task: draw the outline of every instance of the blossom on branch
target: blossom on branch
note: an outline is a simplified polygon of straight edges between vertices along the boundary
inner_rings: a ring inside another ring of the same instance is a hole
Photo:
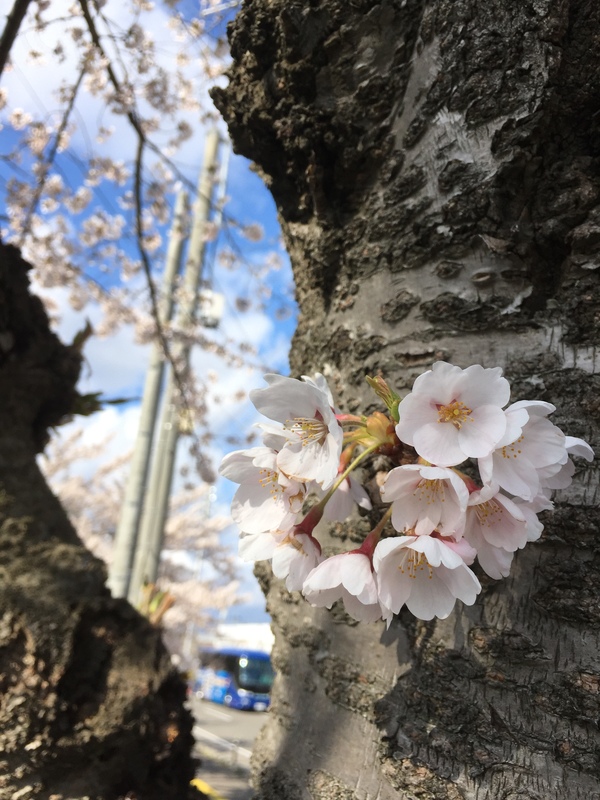
[[[486,573],[491,577],[497,579],[508,576],[513,552],[525,546],[528,540],[528,526],[523,513],[515,503],[500,492],[491,498],[484,501],[476,492],[470,495],[466,518],[465,538],[476,551],[479,562]]]
[[[545,468],[539,468],[537,471],[539,476],[543,491],[562,489],[569,486],[575,471],[575,466],[570,456],[573,455],[584,459],[590,463],[594,457],[594,452],[587,442],[579,438],[565,436],[564,444],[566,452],[563,456],[565,462],[561,462],[558,470],[555,465]]]
[[[309,573],[303,585],[303,594],[312,606],[331,608],[334,602],[341,599],[348,614],[357,621],[374,621],[382,617],[382,610],[379,604],[377,587],[373,573],[370,557],[358,551],[354,551],[331,556],[326,559]]]
[[[511,390],[501,371],[476,365],[463,369],[440,361],[415,381],[412,391],[402,401],[381,377],[368,380],[388,412],[375,411],[368,415],[338,413],[323,375],[298,380],[267,375],[268,388],[251,393],[256,407],[279,425],[260,422],[265,447],[228,455],[220,472],[241,484],[234,499],[232,514],[244,532],[240,544],[240,555],[249,560],[271,559],[275,576],[285,580],[289,591],[300,589],[310,605],[329,608],[340,599],[349,615],[360,622],[383,619],[388,623],[405,606],[419,619],[447,618],[458,600],[471,606],[482,588],[470,565],[477,559],[482,570],[495,580],[508,576],[515,552],[540,538],[543,528],[539,513],[552,510],[551,489],[568,487],[575,470],[571,456],[592,460],[595,453],[584,440],[567,436],[547,418],[556,408],[544,401],[518,401],[505,409]],[[324,558],[315,533],[320,520],[345,520],[357,504],[365,511],[372,511],[371,499],[351,473],[373,454],[392,466],[376,476],[381,501],[390,505],[358,549]],[[300,519],[302,505],[316,495],[316,501]],[[452,468],[471,459],[461,470]]]
[[[288,477],[277,467],[277,452],[265,447],[258,447],[247,450],[236,451],[224,457],[219,470],[220,474],[241,485],[232,500],[232,517],[243,532],[250,533],[260,533],[270,531],[285,531],[294,526],[298,514],[301,510],[306,492],[306,488],[304,484]]]
[[[469,495],[465,483],[452,469],[425,466],[418,464],[409,464],[394,468],[389,472],[381,489],[381,497],[383,501],[392,503],[391,521],[395,529],[400,533],[413,529],[416,535],[429,535],[436,529],[443,534],[455,534],[462,531]]]
[[[418,619],[429,620],[434,617],[445,618],[451,613],[457,599],[472,606],[481,588],[479,581],[467,565],[463,557],[443,539],[435,536],[402,536],[383,540],[374,548],[373,565],[377,576],[379,599],[384,607],[397,615],[404,604]]]
[[[264,376],[269,386],[264,389],[253,390],[249,395],[257,410],[269,418],[283,424],[279,434],[284,438],[284,444],[277,456],[278,468],[295,480],[305,482],[314,481],[324,489],[330,488],[337,475],[342,446],[343,433],[331,405],[330,392],[323,387],[324,380],[318,384],[307,378],[304,382],[272,374]]]
[[[293,531],[285,537],[283,541],[276,546],[272,558],[272,565],[275,576],[286,581],[286,586],[289,591],[296,591],[301,590],[310,572],[323,560],[320,547],[316,539],[308,534]]]
[[[401,402],[398,409],[400,418],[396,431],[401,441],[413,446],[421,457],[438,466],[453,466],[461,463],[468,458],[479,458],[489,455],[506,432],[506,418],[502,408],[509,400],[510,388],[507,380],[501,376],[501,368],[485,369],[478,364],[464,369],[439,361],[427,372],[417,378],[410,393]]]
[[[541,491],[545,482],[559,472],[568,459],[565,434],[546,417],[556,409],[552,404],[539,401],[521,401],[510,406],[506,411],[507,419],[516,414],[526,412],[527,418],[517,436],[506,436],[498,442],[495,449],[485,457],[479,459],[479,470],[484,483],[496,485],[508,492],[525,500],[533,500]]]

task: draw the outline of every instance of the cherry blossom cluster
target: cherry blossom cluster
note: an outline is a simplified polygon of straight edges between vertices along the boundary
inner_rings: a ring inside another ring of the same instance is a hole
[[[274,575],[284,580],[289,591],[300,590],[311,605],[328,608],[341,599],[349,616],[361,621],[390,620],[405,606],[419,619],[446,618],[458,599],[471,606],[482,587],[471,567],[476,559],[485,574],[495,579],[508,576],[515,551],[540,537],[543,526],[537,514],[552,509],[551,491],[569,486],[575,469],[571,456],[592,460],[595,453],[584,440],[565,435],[548,417],[556,408],[544,401],[519,401],[509,405],[510,387],[501,370],[474,365],[465,369],[440,361],[416,379],[411,391],[402,399],[380,378],[366,378],[387,409],[365,417],[340,413],[334,406],[332,395],[322,374],[297,380],[276,375],[264,376],[268,386],[250,393],[256,409],[272,422],[259,423],[263,445],[227,454],[219,468],[222,475],[239,484],[232,503],[232,517],[241,530],[240,553],[245,560],[271,560]],[[380,483],[380,500],[388,507],[379,522],[357,549],[325,557],[314,530],[321,519],[344,521],[356,505],[372,511],[371,498],[351,473],[370,455],[386,455],[392,467]]]

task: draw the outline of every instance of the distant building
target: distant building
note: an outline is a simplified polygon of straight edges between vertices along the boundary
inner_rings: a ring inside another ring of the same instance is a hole
[[[220,623],[215,630],[201,635],[198,639],[199,648],[208,647],[214,648],[228,646],[246,648],[271,653],[274,638],[269,623]]]

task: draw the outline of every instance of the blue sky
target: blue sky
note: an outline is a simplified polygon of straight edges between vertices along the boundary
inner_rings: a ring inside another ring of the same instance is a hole
[[[217,340],[252,344],[258,353],[248,360],[263,363],[271,370],[287,374],[289,343],[297,320],[289,261],[282,246],[273,199],[246,159],[231,155],[224,224],[217,242],[208,244],[205,277],[210,278],[212,288],[226,297],[224,316],[220,328],[213,333]],[[12,109],[20,106],[42,120],[49,120],[60,107],[53,94],[61,78],[69,78],[70,62],[51,70],[28,63],[27,50],[51,48],[55,37],[69,44],[57,26],[38,36],[29,28],[14,50],[15,70],[3,76],[0,86],[8,89],[8,106],[0,113],[0,201],[5,208],[7,182],[12,175],[18,178],[30,171],[34,159],[21,149],[22,163],[16,166],[1,157],[13,153],[22,133],[13,129],[7,120]],[[142,389],[149,348],[136,342],[131,326],[124,325],[117,333],[104,339],[94,335],[85,346],[86,364],[79,386],[81,392],[101,391],[108,397],[139,397]],[[101,155],[131,163],[134,140],[124,120],[107,114],[98,98],[81,93],[73,119],[78,125],[68,148],[56,157],[56,170],[66,184],[78,185],[83,177],[83,165],[92,147]],[[215,464],[232,446],[226,439],[246,433],[257,417],[251,403],[233,400],[237,392],[262,385],[261,371],[247,367],[233,368],[196,349],[192,355],[194,367],[202,373],[215,372],[215,401],[209,401],[209,426],[215,437],[209,448]],[[110,457],[131,447],[135,434],[137,403],[133,401],[121,407],[110,407],[90,418],[73,423],[82,425],[89,440],[99,440],[106,434],[114,434],[108,453]],[[117,194],[131,187],[131,178],[123,188],[104,180],[94,190],[94,198],[88,209],[70,221],[78,227],[98,208],[126,217],[125,230],[118,244],[134,259],[136,255],[132,210],[122,209]],[[86,317],[96,326],[101,320],[101,309],[94,303],[77,312],[68,305],[68,292],[59,286],[42,291],[53,300],[60,317],[56,328],[66,342],[84,326]],[[203,152],[203,128],[195,123],[196,134],[174,158],[188,180],[195,184]],[[262,598],[248,567],[243,568],[244,587],[253,597],[246,607],[233,610],[232,619],[264,619]],[[81,263],[87,275],[108,288],[120,285],[119,264],[96,264],[84,255]],[[219,480],[215,512],[223,512],[237,487]],[[116,133],[100,146],[93,141],[98,123],[116,125]],[[218,252],[228,248],[241,256],[235,271],[221,265]],[[265,234],[259,242],[251,242],[239,232],[241,227],[259,223]],[[122,24],[127,22],[122,4],[109,0],[103,12],[119,16]],[[159,5],[151,21],[157,39],[166,16]],[[275,255],[281,260],[281,268],[265,270],[265,261]],[[145,291],[142,276],[136,276],[129,284],[142,295]],[[165,249],[168,223],[159,227],[163,240],[161,251]],[[226,536],[235,549],[237,536],[233,528]],[[184,13],[196,3],[186,0],[178,8]],[[179,461],[185,462],[186,441],[181,442]],[[156,278],[160,278],[161,258],[155,257]],[[94,463],[80,465],[83,472],[95,469]],[[67,8],[66,0],[53,4],[59,17],[61,3]],[[47,214],[48,228],[52,229],[53,215]],[[222,23],[215,32],[220,36],[225,29]],[[156,160],[149,153],[147,165]]]

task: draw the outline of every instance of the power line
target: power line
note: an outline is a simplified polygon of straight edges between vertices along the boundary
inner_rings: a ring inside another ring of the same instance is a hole
[[[176,400],[176,387],[172,368],[169,373],[162,409],[158,443],[152,462],[148,487],[144,500],[144,506],[128,595],[130,602],[137,605],[142,587],[146,582],[155,583],[162,546],[179,431],[179,404]],[[202,272],[205,248],[205,229],[211,213],[212,197],[219,145],[219,134],[213,129],[206,137],[204,159],[200,179],[185,271],[183,294],[177,313],[176,326],[182,330],[189,329],[194,322],[198,291]],[[182,343],[175,354],[175,362],[187,366],[189,361],[189,344]]]

